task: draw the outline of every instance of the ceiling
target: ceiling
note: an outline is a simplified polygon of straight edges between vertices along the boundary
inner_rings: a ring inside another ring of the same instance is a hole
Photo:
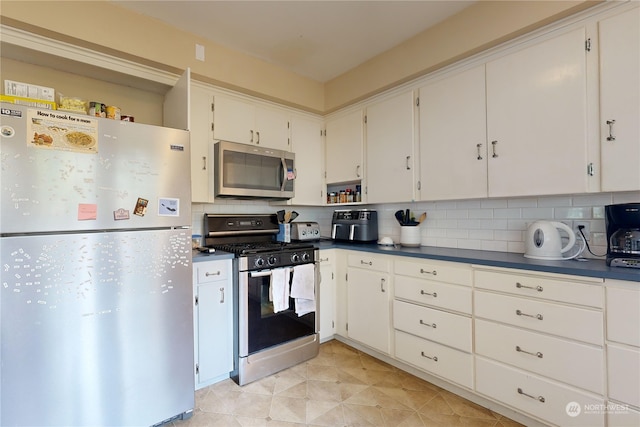
[[[476,1],[443,0],[382,1],[306,0],[284,1],[263,0],[259,1],[220,1],[216,0],[182,1],[148,0],[143,1],[111,0],[115,4],[159,20],[177,28],[237,51],[251,55],[317,81],[325,82],[392,48],[471,5]]]

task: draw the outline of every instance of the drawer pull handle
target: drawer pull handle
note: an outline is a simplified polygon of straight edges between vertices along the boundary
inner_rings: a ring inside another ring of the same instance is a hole
[[[533,315],[524,313],[521,310],[517,309],[515,313],[519,316],[524,316],[538,319],[539,320],[543,320],[543,316],[540,314]]]
[[[382,293],[386,292],[385,287],[384,289],[385,280],[386,279],[382,278],[380,284],[380,288]]]
[[[521,283],[517,282],[516,285],[517,288],[520,288],[533,289],[539,292],[543,292],[543,287],[541,286],[530,286],[522,285]]]
[[[205,274],[206,277],[213,276],[217,276],[221,275],[221,271],[216,271],[215,273],[211,273],[207,272]]]
[[[329,257],[325,258],[320,258],[319,262],[320,261],[321,262],[325,262],[329,261]]]
[[[223,304],[225,300],[224,286],[219,288],[221,295],[220,303]]]
[[[431,296],[435,298],[437,298],[437,294],[436,292],[430,293],[427,292],[423,290],[420,291],[421,295],[426,295]]]
[[[438,326],[434,323],[430,324],[425,322],[421,319],[420,318],[419,323],[422,325],[430,327],[434,329],[438,328],[436,327]]]
[[[542,396],[537,396],[537,397],[526,393],[521,389],[523,388],[518,388],[517,390],[518,394],[537,400],[542,403],[546,402],[545,401],[545,398]]]
[[[536,356],[539,358],[543,358],[543,353],[539,352],[537,352],[535,353],[523,350],[520,346],[516,346],[515,348],[517,352],[520,352],[534,356]]]
[[[425,274],[430,274],[435,276],[437,275],[437,271],[435,270],[431,271],[425,270],[421,268],[420,271],[420,273]]]
[[[372,266],[372,261],[366,262],[364,260],[360,260],[360,263],[363,265],[367,265]]]
[[[437,356],[433,356],[433,357],[428,356],[423,352],[425,351],[421,351],[421,356],[434,361],[435,362],[439,361],[438,360]]]

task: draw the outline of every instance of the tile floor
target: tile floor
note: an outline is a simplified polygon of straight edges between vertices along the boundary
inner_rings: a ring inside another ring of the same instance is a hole
[[[212,426],[229,427],[261,426],[270,427],[319,426],[335,427],[346,426],[383,426],[398,427],[455,426],[512,427],[521,425],[513,421],[376,359],[338,341],[333,340],[320,345],[320,353],[316,358],[250,384],[240,387],[228,379],[196,392],[196,406],[193,417],[188,420],[173,422],[174,427]]]

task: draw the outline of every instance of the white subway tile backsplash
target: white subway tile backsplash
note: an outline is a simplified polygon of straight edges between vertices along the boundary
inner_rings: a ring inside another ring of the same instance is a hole
[[[400,228],[394,217],[395,211],[410,208],[417,216],[426,210],[427,218],[421,227],[422,245],[430,246],[523,253],[527,226],[538,219],[563,221],[572,227],[577,220],[589,222],[590,230],[590,244],[593,252],[600,255],[606,253],[606,235],[604,219],[604,205],[615,203],[640,202],[640,192],[621,192],[554,196],[467,200],[355,206],[350,208],[365,208],[378,210],[379,236],[390,236],[394,241],[399,242]],[[265,201],[250,201],[227,199],[221,199],[212,204],[192,204],[193,234],[202,234],[203,213],[275,213],[278,209],[295,210],[300,214],[298,221],[318,221],[323,236],[329,236],[333,211],[350,207],[338,206],[315,207],[283,205],[273,205]],[[585,251],[584,256],[594,257]]]
[[[554,209],[554,215],[555,219],[559,220],[568,219],[590,219],[591,217],[592,211],[591,207],[572,207],[562,208],[558,207]]]
[[[572,198],[569,196],[551,196],[549,197],[545,197],[537,199],[538,201],[538,207],[563,207],[572,206]]]
[[[549,220],[554,219],[554,208],[522,208],[522,218],[529,219],[542,219]]]
[[[514,218],[521,218],[522,216],[522,210],[519,208],[500,208],[492,210],[494,211],[494,218],[505,218],[509,219]]]
[[[534,198],[515,198],[511,199],[507,199],[507,206],[510,208],[515,208],[534,207],[538,207],[538,199]]]

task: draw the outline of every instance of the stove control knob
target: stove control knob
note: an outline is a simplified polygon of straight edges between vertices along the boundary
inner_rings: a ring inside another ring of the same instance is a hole
[[[310,256],[308,252],[304,252],[302,255],[302,261],[305,262],[309,262],[311,257]]]
[[[273,255],[268,258],[267,262],[269,266],[272,266],[276,264],[278,260],[276,256]]]
[[[263,258],[259,257],[257,257],[254,263],[256,267],[263,267],[265,264],[265,262]]]
[[[301,262],[300,261],[300,256],[296,253],[295,253],[291,255],[291,261],[295,263]]]

